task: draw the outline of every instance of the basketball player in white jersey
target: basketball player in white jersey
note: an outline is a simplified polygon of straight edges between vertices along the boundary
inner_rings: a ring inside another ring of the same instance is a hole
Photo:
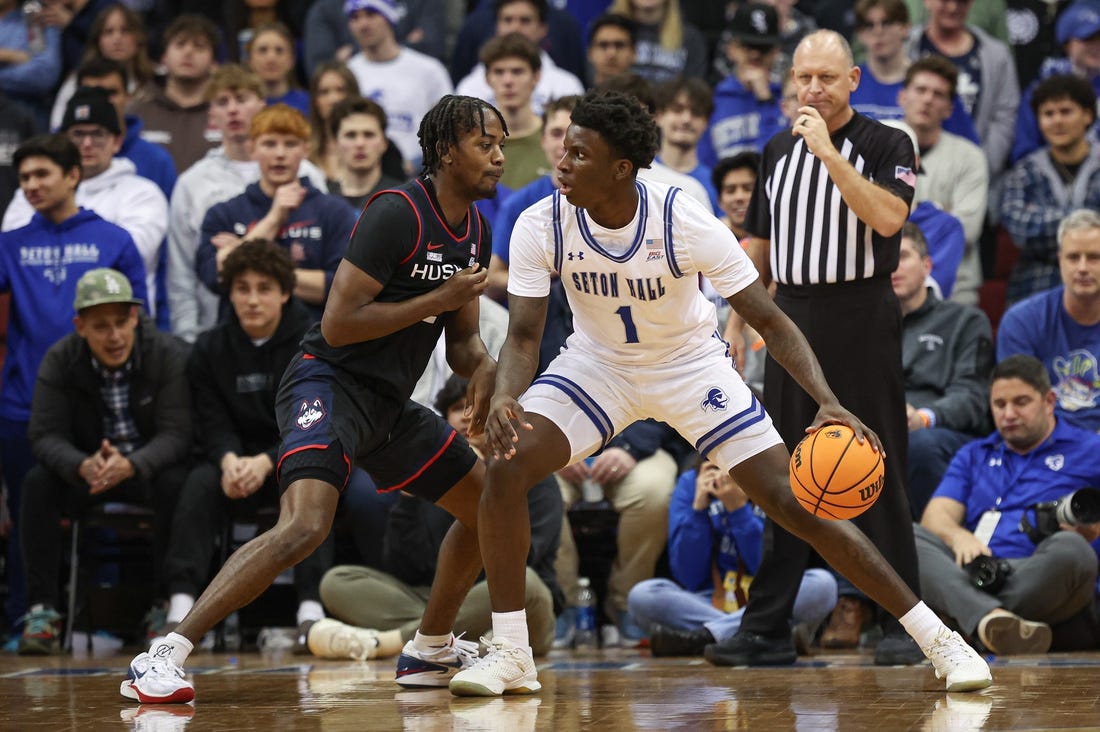
[[[530,694],[540,688],[530,651],[524,608],[524,563],[530,539],[525,493],[536,481],[599,450],[620,428],[650,416],[674,426],[706,458],[720,465],[771,518],[813,545],[826,560],[897,617],[922,647],[950,691],[975,690],[992,683],[987,663],[915,596],[853,523],[818,519],[799,507],[788,486],[788,453],[765,410],[738,375],[718,333],[715,309],[699,289],[697,277],[701,272],[768,344],[769,351],[821,406],[808,432],[827,424],[847,424],[881,451],[879,438],[838,402],[801,332],[770,300],[754,267],[730,231],[705,208],[674,188],[636,180],[637,169],[649,165],[657,149],[657,132],[651,117],[633,98],[617,93],[588,94],[575,106],[559,166],[561,189],[524,211],[512,233],[509,281],[509,332],[501,354],[486,430],[491,458],[479,509],[478,530],[493,609],[493,636],[488,654],[449,681],[454,695]],[[575,330],[562,352],[532,385],[552,272],[559,272],[574,314]]]

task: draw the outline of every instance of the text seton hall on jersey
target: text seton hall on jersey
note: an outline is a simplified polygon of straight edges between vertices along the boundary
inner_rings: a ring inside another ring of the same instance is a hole
[[[620,297],[619,273],[593,272],[572,272],[570,275],[573,285],[577,291],[587,294],[616,298]],[[630,296],[637,300],[644,301],[650,301],[658,299],[667,293],[661,278],[662,277],[623,278]]]

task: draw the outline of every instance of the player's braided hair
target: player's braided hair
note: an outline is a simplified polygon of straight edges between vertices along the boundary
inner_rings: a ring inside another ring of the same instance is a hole
[[[485,133],[485,118],[486,110],[490,110],[499,120],[504,134],[508,136],[508,130],[504,118],[494,106],[483,100],[468,96],[446,95],[424,116],[419,127],[418,136],[423,156],[422,176],[439,171],[442,164],[442,157],[450,147],[457,145],[461,137],[476,127]]]
[[[588,92],[581,98],[572,112],[572,123],[598,132],[615,154],[630,161],[636,173],[638,169],[649,167],[658,150],[658,129],[648,110],[634,97],[618,92]]]

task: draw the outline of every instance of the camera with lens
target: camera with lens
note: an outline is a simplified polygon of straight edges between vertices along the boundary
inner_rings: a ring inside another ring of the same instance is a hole
[[[964,566],[968,574],[971,583],[975,588],[991,594],[996,594],[1004,585],[1008,577],[1012,572],[1012,567],[1006,559],[980,555]]]
[[[1026,509],[1020,521],[1019,528],[1036,545],[1058,531],[1062,525],[1075,526],[1092,524],[1100,521],[1100,490],[1090,487],[1079,489],[1054,501],[1047,501],[1033,504]],[[1029,518],[1029,513],[1034,514],[1034,520]]]

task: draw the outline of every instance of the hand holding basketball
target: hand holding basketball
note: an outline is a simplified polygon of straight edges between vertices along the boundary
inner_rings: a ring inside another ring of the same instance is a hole
[[[839,520],[854,518],[871,506],[881,493],[884,483],[884,465],[882,453],[875,450],[870,440],[859,441],[854,431],[846,425],[831,424],[821,427],[802,440],[792,453],[790,463],[790,481],[792,491],[802,506],[811,513],[826,519]]]

